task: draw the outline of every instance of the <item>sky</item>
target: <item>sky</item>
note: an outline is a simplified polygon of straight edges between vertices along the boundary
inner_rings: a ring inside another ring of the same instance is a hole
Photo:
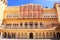
[[[31,3],[35,4],[39,4],[43,6],[43,7],[47,7],[52,8],[53,7],[55,2],[60,2],[60,0],[8,0],[8,6],[18,6]]]

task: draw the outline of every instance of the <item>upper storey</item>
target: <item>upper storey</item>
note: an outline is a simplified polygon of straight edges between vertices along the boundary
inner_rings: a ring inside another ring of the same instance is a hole
[[[4,19],[8,19],[17,18],[57,18],[57,14],[56,16],[57,13],[55,8],[44,8],[40,5],[34,4],[25,4],[27,5],[17,6],[10,6],[6,7],[5,11],[4,12]]]

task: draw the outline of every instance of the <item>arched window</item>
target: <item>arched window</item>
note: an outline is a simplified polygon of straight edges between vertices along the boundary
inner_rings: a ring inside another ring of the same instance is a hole
[[[55,40],[56,36],[55,32],[53,32],[53,33],[53,37]]]
[[[38,24],[39,23],[35,22],[35,28],[38,28]]]
[[[43,40],[45,37],[45,33],[43,31]]]
[[[40,25],[43,25],[41,22]]]
[[[50,38],[52,38],[53,34],[52,36],[52,32],[50,32]]]
[[[39,33],[39,39],[41,39],[41,33]]]
[[[30,22],[29,25],[32,30],[33,27],[33,22]]]
[[[10,29],[12,25],[13,24],[6,24],[6,28],[9,28]]]
[[[20,28],[22,28],[23,27],[23,23],[21,21],[20,23]]]
[[[44,29],[43,28],[44,26],[41,21],[40,26],[40,28]]]
[[[21,39],[23,39],[24,35],[23,37],[23,33],[21,33]]]
[[[20,39],[20,33],[18,33],[18,39]]]
[[[18,24],[13,24],[13,28],[16,29],[18,26]]]
[[[35,36],[36,39],[38,39],[38,33],[36,33]]]
[[[25,28],[28,28],[28,24],[29,23],[25,22]]]
[[[47,31],[46,36],[47,40],[49,37],[49,33]]]
[[[6,18],[10,19],[11,17],[12,19],[12,14],[7,14]]]
[[[24,24],[20,23],[20,27],[21,26]]]
[[[18,13],[14,13],[13,16],[13,18],[19,18],[19,14]]]
[[[23,36],[24,39],[27,39],[27,33],[24,33]]]

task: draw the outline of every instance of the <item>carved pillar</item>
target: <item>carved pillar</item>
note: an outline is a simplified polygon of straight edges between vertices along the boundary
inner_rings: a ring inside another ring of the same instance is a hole
[[[2,38],[2,31],[0,34],[0,38]]]
[[[30,29],[30,26],[28,21],[28,29]]]
[[[27,33],[27,39],[29,39],[29,33]]]
[[[25,26],[23,21],[23,29],[25,29]]]

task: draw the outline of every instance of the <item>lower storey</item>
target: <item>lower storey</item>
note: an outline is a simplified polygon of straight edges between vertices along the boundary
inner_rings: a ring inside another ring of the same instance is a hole
[[[0,32],[0,38],[7,39],[60,39],[60,30],[53,30],[49,29],[51,30],[47,29],[1,29]]]

